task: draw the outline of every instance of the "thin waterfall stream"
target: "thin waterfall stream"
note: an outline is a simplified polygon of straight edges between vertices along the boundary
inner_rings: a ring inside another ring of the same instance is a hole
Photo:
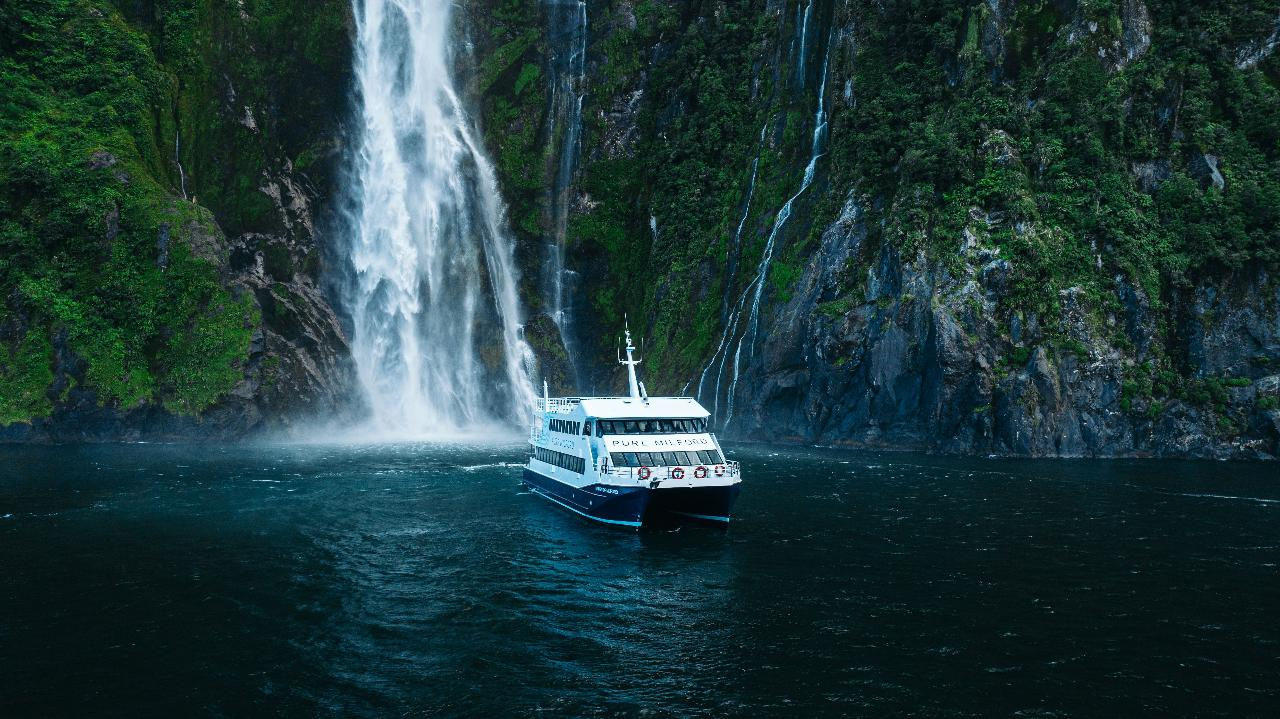
[[[357,138],[351,171],[348,259],[354,277],[343,297],[352,322],[352,351],[374,430],[412,436],[454,432],[482,426],[522,421],[534,398],[530,375],[534,356],[523,339],[512,242],[493,167],[480,144],[478,131],[455,85],[452,4],[446,0],[354,0],[356,31]]]
[[[820,86],[818,92],[810,155],[800,187],[781,207],[776,216],[755,275],[745,288],[726,319],[724,332],[715,352],[702,372],[698,385],[698,395],[700,400],[709,371],[719,360],[712,401],[712,421],[726,430],[733,418],[734,397],[740,377],[742,354],[745,347],[750,355],[754,355],[760,315],[760,306],[779,235],[790,219],[795,201],[811,187],[815,178],[818,160],[825,154],[828,128],[825,100],[826,87],[829,70],[831,39],[828,38],[824,52]],[[725,393],[726,413],[723,421],[718,423],[722,382],[733,342],[737,334],[748,298],[751,299],[746,325],[734,351],[731,380]],[[735,235],[734,244],[738,242],[749,211],[756,178],[757,159],[753,163],[753,170],[746,208]],[[812,2],[803,15],[800,33],[801,63],[805,52],[804,36],[807,34]]]
[[[559,153],[552,185],[547,189],[553,234],[547,243],[547,258],[543,269],[542,292],[547,311],[557,328],[574,372],[578,391],[584,391],[584,373],[579,370],[572,298],[576,276],[567,266],[565,254],[571,189],[581,149],[582,115],[586,81],[587,8],[585,0],[543,0],[547,8],[550,45],[548,135],[552,142],[558,142]]]

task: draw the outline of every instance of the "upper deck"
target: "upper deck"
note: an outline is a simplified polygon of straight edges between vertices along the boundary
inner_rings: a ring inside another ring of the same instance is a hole
[[[658,419],[662,418],[701,419],[709,417],[710,413],[692,397],[650,397],[646,398],[624,397],[562,397],[539,399],[535,408],[539,413],[602,419]]]

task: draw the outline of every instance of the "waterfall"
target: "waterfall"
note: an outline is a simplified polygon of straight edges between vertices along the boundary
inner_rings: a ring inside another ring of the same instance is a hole
[[[180,189],[182,197],[185,201],[189,199],[186,189],[186,177],[184,169],[180,159],[180,132],[175,128],[175,133],[174,154],[176,167],[178,171],[180,180]]]
[[[727,348],[736,330],[737,323],[745,298],[745,293],[735,307],[724,319],[726,328],[715,351],[701,374],[698,385],[697,396],[700,402],[708,373],[722,352],[726,353],[721,360],[715,386],[715,396],[713,400],[712,421],[717,417],[721,382],[727,354]],[[736,256],[740,244],[741,236],[750,212],[758,171],[759,157],[755,157],[752,164],[752,172],[743,212],[728,249],[727,268],[725,279],[726,288],[725,299],[727,310],[728,289],[736,275]]]
[[[572,307],[573,275],[565,267],[565,247],[569,209],[569,194],[581,148],[582,111],[586,76],[587,7],[585,0],[543,0],[548,5],[549,43],[551,48],[548,135],[553,143],[557,137],[557,122],[564,122],[559,144],[559,156],[553,183],[549,190],[549,205],[552,223],[552,236],[547,244],[547,256],[543,270],[542,294],[548,311],[560,334],[581,392],[583,377],[578,368]]]
[[[728,389],[726,417],[722,426],[727,429],[733,417],[733,403],[737,385],[740,378],[740,362],[744,344],[753,357],[758,331],[760,305],[779,234],[791,217],[794,202],[809,189],[815,177],[817,162],[825,154],[828,125],[825,109],[825,91],[829,67],[830,39],[828,39],[823,61],[822,76],[818,97],[818,105],[815,114],[810,159],[805,169],[801,185],[797,192],[786,201],[776,216],[753,282],[754,288],[747,325],[734,354],[733,376]],[[744,299],[751,290],[750,284],[743,294]]]
[[[812,16],[813,4],[813,0],[809,0],[803,11],[803,16],[799,32],[799,53],[796,61],[797,65],[797,82],[800,89],[804,89],[806,76],[807,44],[809,23]]]
[[[352,352],[376,431],[410,436],[454,431],[499,422],[522,422],[535,397],[529,377],[533,354],[522,339],[512,244],[493,168],[479,143],[478,132],[454,86],[451,7],[449,0],[354,0],[356,23],[355,71],[359,102],[355,151],[350,168],[348,257],[352,278],[343,298],[352,323]]]

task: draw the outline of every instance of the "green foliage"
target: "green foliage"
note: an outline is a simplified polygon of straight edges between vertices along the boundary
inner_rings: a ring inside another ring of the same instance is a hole
[[[843,317],[849,313],[855,305],[856,299],[850,295],[827,302],[822,303],[818,305],[819,312],[826,316],[834,319],[838,319]]]
[[[0,367],[0,424],[46,415],[52,408],[45,389],[53,382],[51,339],[57,337],[75,357],[69,379],[95,391],[100,402],[128,409],[153,400],[181,413],[194,414],[208,407],[240,379],[256,319],[250,299],[233,299],[208,261],[191,255],[189,236],[218,233],[207,210],[174,197],[173,107],[191,98],[177,90],[186,74],[203,72],[209,27],[206,3],[157,2],[153,12],[127,18],[109,4],[84,0],[23,0],[0,9],[0,104],[6,109],[0,116],[0,293],[28,331],[0,352],[11,361]],[[254,16],[265,25],[280,20],[280,6],[260,6]]]
[[[1179,1],[1151,5],[1154,38],[1146,57],[1116,72],[1095,52],[1120,34],[1119,2],[1091,2],[1079,12],[1100,22],[1097,39],[1068,44],[1061,29],[1066,21],[1053,2],[1020,3],[1006,37],[1009,47],[1000,67],[992,66],[979,43],[988,8],[961,0],[891,3],[881,12],[861,15],[859,53],[852,84],[858,89],[858,111],[835,115],[832,133],[834,170],[840,186],[853,185],[882,198],[909,195],[909,203],[884,202],[869,212],[884,214],[884,240],[907,243],[922,237],[932,255],[948,258],[970,205],[998,214],[992,238],[1011,258],[1013,291],[1005,309],[1028,309],[1053,317],[1058,290],[1079,285],[1094,299],[1112,290],[1116,273],[1133,278],[1158,309],[1170,287],[1252,266],[1280,268],[1280,97],[1272,70],[1240,72],[1228,60],[1240,42],[1274,24],[1274,9],[1248,0],[1215,4],[1211,9]],[[1142,193],[1134,179],[1133,162],[1168,160],[1173,173],[1152,195]],[[1200,153],[1216,155],[1226,180],[1226,190],[1207,189],[1192,177]],[[995,129],[1007,133],[1008,141],[993,142]]]
[[[527,28],[523,34],[499,47],[485,59],[479,70],[477,84],[481,93],[487,93],[502,76],[513,69],[520,60],[538,40],[539,32],[538,28]],[[529,66],[525,65],[516,81],[517,95],[532,78],[526,78],[525,73]]]
[[[790,299],[793,286],[803,273],[803,266],[789,264],[781,260],[776,260],[770,266],[769,279],[779,300],[784,302]]]
[[[42,330],[32,329],[25,334],[15,347],[7,351],[0,343],[0,425],[5,425],[47,415],[53,407],[47,396],[47,389],[52,382],[51,357],[52,348],[48,338]]]

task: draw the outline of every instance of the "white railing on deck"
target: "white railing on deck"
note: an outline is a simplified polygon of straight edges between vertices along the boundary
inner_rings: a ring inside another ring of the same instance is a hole
[[[542,411],[552,411],[556,412],[569,411],[573,409],[584,400],[632,400],[632,397],[561,397],[545,399],[540,397],[538,401]],[[694,400],[690,397],[662,397],[660,399]]]

